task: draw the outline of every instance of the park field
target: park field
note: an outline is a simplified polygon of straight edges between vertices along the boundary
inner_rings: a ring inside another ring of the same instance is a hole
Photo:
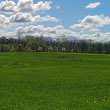
[[[23,52],[19,53],[14,52],[12,53],[8,52],[10,53],[0,53],[0,110],[110,110],[110,55],[83,54],[55,53],[35,53],[37,52],[31,53],[21,53]]]

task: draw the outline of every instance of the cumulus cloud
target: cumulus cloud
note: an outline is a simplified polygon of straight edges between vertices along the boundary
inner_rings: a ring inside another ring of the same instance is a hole
[[[46,37],[50,37],[54,39],[59,38],[66,38],[70,40],[78,40],[83,39],[90,40],[90,39],[94,41],[102,41],[102,42],[106,41],[110,41],[109,35],[110,37],[110,32],[104,33],[99,32],[90,34],[88,33],[89,34],[81,33],[77,33],[73,31],[71,31],[67,29],[65,29],[62,25],[58,25],[54,27],[46,27],[42,25],[36,25],[38,26],[30,25],[29,26],[21,27],[23,26],[16,28],[14,32],[2,32],[0,31],[1,32],[0,36],[13,37],[11,36],[16,37],[22,37],[27,35],[31,35],[40,37],[41,36]]]
[[[56,18],[49,15],[45,15],[47,16],[41,18],[41,22],[46,21],[48,21],[59,22],[59,19]]]
[[[0,15],[0,26],[2,26],[2,27],[6,25],[13,25],[13,22],[15,25],[15,23],[19,25],[24,24],[22,25],[26,25],[30,23],[33,24],[39,22],[59,22],[59,19],[56,18],[52,16],[48,15],[47,15],[43,17],[42,17],[39,15],[34,16],[30,13],[27,13],[19,12],[15,14],[8,17],[7,17],[4,15]]]
[[[36,25],[38,26],[31,25],[27,25],[29,26],[18,27],[13,31],[15,32],[8,32],[0,31],[1,35],[0,33],[0,36],[13,37],[17,38],[18,37],[22,37],[28,35],[36,36],[40,37],[41,36],[46,37],[50,37],[54,39],[59,38],[67,38],[69,40],[79,40],[83,39],[90,40],[90,39],[94,41],[100,41],[104,42],[106,41],[110,41],[110,32],[103,33],[99,32],[93,33],[89,34],[91,33],[83,33],[71,31],[67,29],[65,29],[62,25],[58,25],[54,27],[46,27],[42,25]]]
[[[94,3],[90,3],[90,4],[86,6],[86,8],[91,9],[93,9],[99,6],[100,5],[102,4],[100,2],[96,2]]]
[[[8,32],[5,30],[0,29],[0,37],[3,37],[4,36],[8,38],[8,37],[11,38],[9,37],[13,38],[11,37],[16,38],[16,33],[14,32]]]
[[[35,11],[46,10],[50,10],[51,8],[50,4],[52,3],[50,2],[44,2],[44,3],[41,1],[40,1],[36,4],[33,3],[33,0],[19,0],[17,4],[17,7],[18,11],[27,12]]]
[[[4,1],[0,3],[0,12],[5,13],[11,14],[15,12],[16,10],[16,3],[13,1],[6,1],[8,0]]]
[[[71,28],[75,30],[73,30],[65,29],[62,25],[58,25],[53,27],[46,27],[43,25],[38,25],[35,23],[48,22],[59,22],[60,20],[53,16],[49,15],[45,13],[45,16],[41,16],[41,14],[37,14],[34,12],[50,10],[51,8],[51,3],[53,2],[46,2],[48,1],[42,2],[44,1],[39,1],[38,3],[34,3],[33,0],[18,0],[18,2],[17,3],[12,0],[6,0],[2,2],[0,2],[0,29],[0,36],[13,37],[17,37],[22,36],[20,37],[27,35],[40,36],[56,38],[64,38],[64,37],[70,40],[77,39],[91,39],[97,41],[110,41],[109,35],[110,37],[110,32],[106,33],[101,33],[100,30],[103,26],[110,25],[110,17],[102,15],[97,15],[91,16],[89,15],[79,21],[79,23],[72,25]],[[95,8],[101,4],[100,2],[95,2],[97,3],[92,3],[87,6],[86,8],[91,8],[91,9]],[[60,6],[54,5],[53,6],[57,8],[56,9],[60,8]],[[7,15],[7,14],[11,14],[12,15]],[[10,28],[10,29],[8,28],[9,26]],[[78,30],[77,32],[75,31]],[[15,30],[13,29],[15,28]],[[13,27],[14,25],[14,28]],[[13,32],[10,32],[11,31]]]
[[[4,15],[0,15],[0,25],[2,25],[2,26],[10,23],[10,20]]]
[[[5,0],[7,1],[0,2],[0,11],[1,13],[12,14],[18,12],[31,12],[44,11],[52,9],[51,8],[51,3],[53,2],[49,2],[45,1],[46,2],[40,1],[36,4],[33,3],[33,0],[18,0],[18,3],[15,2],[11,0],[12,1],[8,0]]]
[[[20,27],[16,28],[16,33],[19,33],[17,34],[21,33],[25,35],[32,34],[30,35],[39,36],[50,37],[55,38],[60,37],[73,38],[77,38],[78,36],[78,34],[77,33],[66,29],[62,26],[60,25],[53,27],[45,27],[42,25],[35,26],[31,25],[30,26],[22,27]]]
[[[23,22],[23,23],[28,22],[32,22],[33,17],[30,13],[26,13],[18,12],[20,13],[16,13],[16,14],[9,17],[10,21],[10,22],[14,22],[18,23]]]
[[[79,24],[75,24],[72,26],[70,27],[73,29],[78,30],[82,31],[80,30],[94,31],[99,31],[99,27],[100,28],[106,25],[110,25],[110,17],[102,15],[98,15],[90,16],[91,15],[87,16],[82,20],[81,20]]]

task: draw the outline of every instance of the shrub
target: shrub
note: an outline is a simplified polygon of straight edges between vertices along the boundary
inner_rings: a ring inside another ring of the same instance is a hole
[[[38,51],[41,52],[43,51],[42,47],[38,47]]]
[[[66,49],[64,48],[62,48],[62,52],[66,52]]]

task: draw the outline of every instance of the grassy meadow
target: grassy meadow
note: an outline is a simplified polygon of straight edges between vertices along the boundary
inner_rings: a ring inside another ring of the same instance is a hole
[[[10,53],[0,53],[0,110],[110,110],[110,55],[83,54],[51,53],[21,53],[14,52],[12,53],[8,52]]]

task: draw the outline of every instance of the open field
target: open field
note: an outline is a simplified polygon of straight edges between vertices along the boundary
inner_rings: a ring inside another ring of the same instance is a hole
[[[101,55],[81,54],[77,54],[55,53],[18,53],[14,52],[16,53],[0,53],[0,110],[110,110],[110,55]]]

